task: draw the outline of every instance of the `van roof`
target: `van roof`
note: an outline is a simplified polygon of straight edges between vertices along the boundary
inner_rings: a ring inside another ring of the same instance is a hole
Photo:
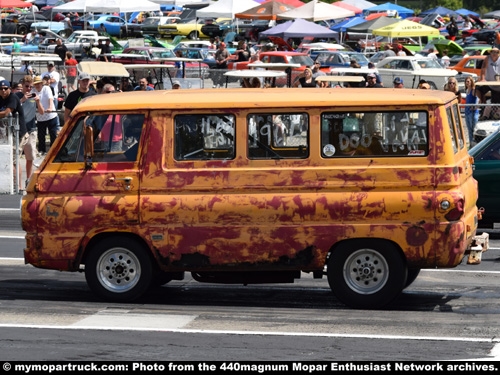
[[[100,95],[88,97],[77,105],[74,111],[81,112],[95,111],[97,109],[105,111],[112,110],[119,111],[136,110],[141,108],[148,109],[182,109],[191,110],[213,108],[229,109],[240,108],[270,108],[293,107],[299,108],[313,106],[325,107],[325,109],[337,110],[343,107],[353,107],[353,98],[355,98],[355,105],[360,107],[367,106],[374,107],[386,106],[431,105],[441,105],[451,101],[456,97],[453,93],[441,90],[394,89],[390,88],[314,88],[302,89],[280,88],[266,88],[262,89],[250,88],[231,88],[220,90],[195,89],[177,90],[162,90],[142,92],[126,92],[113,95]],[[303,91],[307,89],[307,96]],[[258,106],[255,102],[258,97]]]

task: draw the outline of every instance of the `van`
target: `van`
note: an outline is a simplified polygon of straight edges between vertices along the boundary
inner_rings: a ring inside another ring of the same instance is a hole
[[[292,283],[306,272],[317,278],[325,277],[338,300],[353,308],[379,308],[387,305],[413,282],[422,268],[451,268],[460,264],[475,237],[480,215],[476,206],[477,184],[472,175],[472,160],[468,153],[458,103],[453,93],[433,90],[344,88],[268,89],[239,88],[219,90],[168,90],[94,95],[79,102],[43,162],[31,178],[22,201],[22,225],[26,233],[25,262],[39,268],[85,273],[89,288],[107,301],[130,301],[141,297],[151,287],[182,279],[188,271],[196,281],[215,283]]]

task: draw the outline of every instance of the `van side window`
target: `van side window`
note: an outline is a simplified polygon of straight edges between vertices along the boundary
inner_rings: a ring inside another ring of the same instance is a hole
[[[405,112],[395,111],[389,112],[323,113],[321,117],[321,136],[322,156],[326,158],[349,157],[377,157],[410,155],[415,156],[424,156],[428,154],[428,119],[427,112]]]
[[[460,111],[458,105],[454,104],[453,107],[453,113],[454,115],[457,132],[458,139],[458,143],[460,147],[460,150],[464,148],[466,143],[465,140],[462,124]]]
[[[458,138],[455,130],[453,118],[452,114],[452,110],[449,106],[446,110],[447,117],[447,121],[449,125],[451,137],[451,141],[454,153],[458,153]]]
[[[174,119],[175,132],[174,149],[174,156],[176,160],[205,160],[228,159],[234,159],[235,155],[235,146],[234,142],[235,130],[235,119],[234,115],[228,114],[196,114],[194,115],[177,115]]]
[[[307,113],[259,113],[247,115],[248,141],[249,147],[247,156],[251,159],[286,158],[307,158],[309,154],[309,118]]]

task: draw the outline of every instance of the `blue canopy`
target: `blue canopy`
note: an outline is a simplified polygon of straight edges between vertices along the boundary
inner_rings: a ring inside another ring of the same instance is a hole
[[[339,32],[344,32],[350,27],[357,25],[366,21],[364,17],[358,16],[359,17],[354,17],[343,21],[330,27],[331,30]]]
[[[410,17],[414,15],[414,11],[412,9],[406,8],[389,2],[373,7],[364,10],[363,15],[367,15],[374,12],[381,11],[379,12],[393,11],[397,11],[399,16],[402,18],[405,18]]]
[[[435,13],[435,14],[439,14],[441,16],[454,16],[456,17],[460,14],[450,9],[440,6],[435,8],[424,11],[419,14],[419,16],[423,16]]]
[[[461,8],[457,10],[456,9],[456,13],[460,14],[461,16],[465,16],[472,15],[478,17],[480,17],[480,14],[477,13],[469,10],[467,9]]]

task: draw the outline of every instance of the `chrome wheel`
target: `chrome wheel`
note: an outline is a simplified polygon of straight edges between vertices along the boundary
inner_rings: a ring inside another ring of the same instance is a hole
[[[133,288],[138,282],[141,276],[141,266],[137,257],[132,253],[126,249],[120,248],[112,248],[105,252],[99,259],[96,270],[100,283],[107,289],[116,293],[120,293],[125,292]]]
[[[372,294],[382,289],[387,282],[389,275],[389,267],[384,257],[377,252],[370,249],[361,249],[352,253],[346,260],[344,264],[343,275],[348,286],[354,291],[361,294]]]

